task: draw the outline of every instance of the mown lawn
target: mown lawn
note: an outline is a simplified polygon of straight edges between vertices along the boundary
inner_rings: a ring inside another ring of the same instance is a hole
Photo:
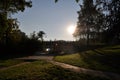
[[[103,48],[95,49],[87,51],[80,53],[73,54],[67,55],[57,56],[53,59],[57,61],[66,63],[71,64],[73,65],[82,67],[87,68],[98,70],[107,71],[111,72],[120,73],[120,45],[116,45],[118,46],[111,46]]]
[[[0,69],[3,68],[15,65],[19,64],[23,62],[24,62],[24,60],[12,59],[9,59],[5,60],[0,60]]]
[[[0,80],[106,80],[108,79],[104,79],[97,77],[95,77],[83,74],[79,74],[77,73],[71,72],[60,67],[54,65],[50,63],[43,61],[35,61],[33,62],[32,62],[28,64],[23,65],[16,67],[4,70],[0,70]]]

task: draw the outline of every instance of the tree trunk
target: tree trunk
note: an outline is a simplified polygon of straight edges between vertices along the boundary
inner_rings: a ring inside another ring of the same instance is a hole
[[[88,27],[87,28],[87,34],[86,45],[89,46],[89,41],[90,39],[89,40],[90,36],[89,38],[90,34],[90,31]]]

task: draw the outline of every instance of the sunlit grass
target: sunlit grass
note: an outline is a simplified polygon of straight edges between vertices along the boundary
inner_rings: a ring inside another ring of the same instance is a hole
[[[82,56],[78,53],[74,54],[68,55],[59,56],[56,56],[54,59],[54,60],[66,63],[71,64],[77,66],[82,66],[87,67],[87,65],[83,60]]]
[[[81,67],[93,69],[97,70],[108,71],[113,72],[120,73],[120,61],[119,63],[120,59],[120,45],[116,45],[118,46],[114,46],[102,48],[91,50],[80,53],[73,54],[60,56],[56,56],[54,59],[54,60],[70,64]]]
[[[29,64],[27,64],[20,66],[16,67],[5,70],[0,71],[0,80],[108,80],[106,79],[101,78],[88,75],[82,74],[80,74],[66,70],[60,67],[54,65],[50,63],[43,61],[36,61]]]

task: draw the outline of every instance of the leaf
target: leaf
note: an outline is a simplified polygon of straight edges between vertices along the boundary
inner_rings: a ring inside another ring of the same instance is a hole
[[[80,0],[76,0],[77,4],[79,1]]]
[[[59,1],[57,0],[55,0],[55,3]]]

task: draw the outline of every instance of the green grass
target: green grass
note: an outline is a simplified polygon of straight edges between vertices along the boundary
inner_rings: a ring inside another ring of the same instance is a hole
[[[43,61],[34,61],[36,62],[32,62],[28,64],[26,64],[21,66],[8,69],[4,70],[1,70],[0,73],[0,80],[106,80],[108,79],[104,79],[97,77],[95,77],[88,75],[75,73],[64,69],[60,67],[54,65],[50,63]]]
[[[116,45],[118,46],[111,46],[103,48],[96,49],[87,51],[80,53],[73,54],[60,56],[57,56],[53,59],[57,61],[66,63],[71,64],[73,65],[82,67],[87,68],[98,70],[107,71],[118,73],[120,73],[120,61],[119,63],[120,59],[120,45]]]
[[[8,67],[11,66],[22,63],[23,62],[25,61],[23,60],[13,59],[10,59],[6,60],[0,60],[0,68]]]

